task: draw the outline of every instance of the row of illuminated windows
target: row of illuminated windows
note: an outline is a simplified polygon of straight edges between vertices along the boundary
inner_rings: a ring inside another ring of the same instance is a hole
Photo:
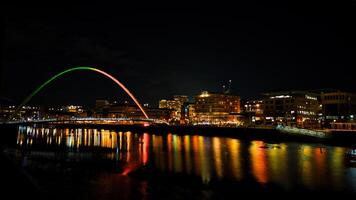
[[[324,100],[343,100],[348,99],[348,96],[344,95],[331,95],[329,96],[324,96]]]
[[[286,103],[293,103],[296,101],[293,99],[287,99],[285,100],[275,100],[276,104],[279,104],[277,103],[282,104],[283,102]],[[274,104],[274,101],[272,100],[267,100],[269,101],[265,101],[265,104]]]
[[[284,109],[282,108],[286,109],[293,108],[296,107],[294,105],[290,105],[278,106],[271,105],[267,105],[263,108],[268,109],[275,109],[273,108],[280,109]]]

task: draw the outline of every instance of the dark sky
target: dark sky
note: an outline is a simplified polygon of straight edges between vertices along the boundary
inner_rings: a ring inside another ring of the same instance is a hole
[[[108,72],[124,83],[138,98],[141,102],[156,105],[159,99],[168,98],[175,94],[195,95],[203,90],[221,91],[222,85],[232,79],[232,93],[247,98],[253,98],[264,92],[274,90],[332,88],[356,90],[355,66],[356,22],[356,1],[330,4],[321,2],[313,4],[308,3],[288,4],[268,1],[268,3],[257,2],[220,7],[175,8],[149,7],[142,8],[124,7],[83,6],[69,9],[4,7],[3,20],[0,97],[8,99],[18,103],[40,84],[62,70],[76,66],[93,66]],[[81,71],[64,76],[38,94],[29,104],[94,104],[95,99],[126,100],[128,96],[109,80],[93,72]]]

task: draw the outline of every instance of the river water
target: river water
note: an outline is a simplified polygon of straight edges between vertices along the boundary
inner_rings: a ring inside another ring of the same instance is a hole
[[[349,152],[354,152],[352,147],[329,146],[324,144],[287,142],[281,143],[269,143],[262,141],[245,140],[223,137],[208,137],[192,133],[179,135],[172,133],[161,134],[149,133],[138,133],[127,131],[78,128],[80,129],[19,126],[16,139],[4,151],[10,157],[24,170],[37,186],[41,192],[56,199],[188,199],[211,199],[226,198],[243,193],[276,194],[299,194],[303,191],[306,195],[313,194],[326,194],[331,192],[356,195],[356,161],[349,157]]]

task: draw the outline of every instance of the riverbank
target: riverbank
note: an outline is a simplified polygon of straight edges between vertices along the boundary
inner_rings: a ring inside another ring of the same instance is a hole
[[[31,124],[34,126],[41,127],[64,128],[86,128],[105,129],[119,131],[133,131],[141,133],[148,132],[154,134],[161,134],[159,135],[170,133],[180,135],[195,135],[225,137],[229,137],[250,140],[262,140],[270,142],[278,142],[289,141],[313,143],[323,143],[335,145],[350,146],[356,144],[356,132],[338,131],[324,131],[322,130],[316,131],[304,129],[288,128],[283,129],[276,127],[253,127],[249,128],[241,127],[224,127],[202,126],[184,126],[156,124],[148,126],[138,125],[128,125],[106,124],[65,124],[48,123],[44,124]],[[0,129],[2,134],[6,132],[14,132],[17,128],[18,125],[12,124],[2,124]],[[15,136],[4,134],[6,136],[1,140],[13,140]],[[22,124],[25,125],[32,125],[30,124]]]

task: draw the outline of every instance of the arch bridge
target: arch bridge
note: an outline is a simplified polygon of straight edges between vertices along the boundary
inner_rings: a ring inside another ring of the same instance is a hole
[[[115,121],[119,122],[130,121],[134,121],[136,122],[145,120],[147,122],[154,123],[152,122],[157,122],[161,123],[163,121],[158,121],[154,119],[150,119],[146,112],[142,106],[136,98],[129,90],[128,88],[117,79],[108,73],[99,69],[91,67],[81,66],[80,67],[76,67],[70,68],[59,73],[49,79],[45,82],[43,83],[28,96],[27,96],[17,108],[13,114],[11,115],[9,120],[11,121],[15,115],[20,112],[23,107],[38,93],[46,86],[48,85],[58,78],[68,73],[75,71],[80,71],[87,70],[96,72],[108,78],[118,85],[121,89],[123,89],[126,93],[134,102],[138,107],[143,114],[145,118],[146,119],[140,119],[118,118],[105,118],[106,121]],[[72,121],[98,121],[96,122],[104,121],[104,118],[97,118],[99,119],[91,118],[73,118],[71,119],[67,119],[65,120]],[[61,121],[58,119],[47,119],[48,122],[49,121]],[[37,121],[41,121],[41,120],[37,120]],[[42,120],[44,122],[46,120]]]

